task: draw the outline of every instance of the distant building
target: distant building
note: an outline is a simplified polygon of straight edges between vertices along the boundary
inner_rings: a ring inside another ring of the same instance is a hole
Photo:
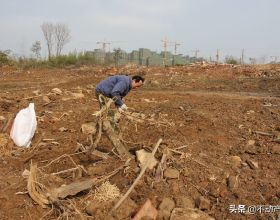
[[[149,49],[145,48],[139,48],[138,50],[134,50],[128,54],[126,51],[119,49],[115,49],[114,52],[105,52],[101,49],[94,49],[94,51],[88,51],[85,53],[89,53],[96,59],[97,63],[104,64],[115,63],[116,65],[135,64],[141,66],[166,66],[179,65],[183,65],[198,61],[200,59],[193,57],[185,56],[182,54],[174,55],[169,51],[158,53]]]

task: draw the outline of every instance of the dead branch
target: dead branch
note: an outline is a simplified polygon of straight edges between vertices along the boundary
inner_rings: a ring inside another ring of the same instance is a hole
[[[109,121],[110,120],[105,119],[103,122],[103,128],[106,133],[107,136],[116,149],[120,156],[122,158],[126,159],[131,156],[127,150],[121,142],[119,138],[113,130],[113,129]]]
[[[102,120],[101,115],[98,122],[98,132],[96,137],[94,143],[92,142],[89,148],[89,149],[93,150],[96,149],[97,145],[99,142],[101,138],[102,132]],[[91,139],[92,141],[92,137],[91,135]]]
[[[165,170],[166,166],[167,154],[163,153],[161,160],[156,170],[155,175],[155,179],[156,181],[160,181],[162,179],[164,170]]]
[[[112,211],[116,210],[122,203],[127,197],[134,188],[145,172],[150,162],[151,158],[153,158],[159,146],[162,141],[161,137],[156,144],[150,156],[150,158],[146,163],[141,170],[141,172],[140,173],[131,186],[125,194],[117,203],[113,208]]]
[[[126,112],[121,113],[131,121],[133,121],[141,123],[147,122],[151,125],[166,126],[174,127],[174,123],[171,123],[167,121],[158,120],[145,118],[140,118],[134,115],[130,112],[126,111]]]
[[[61,159],[65,157],[69,157],[71,161],[72,161],[75,166],[77,166],[77,165],[73,160],[71,157],[71,156],[76,155],[87,152],[85,151],[81,151],[83,152],[79,152],[71,154],[64,154],[55,159],[51,161],[47,164],[43,166],[39,167],[41,168],[45,168],[49,166],[55,162],[60,160]]]
[[[55,175],[64,174],[64,173],[76,171],[77,170],[82,168],[78,167],[80,166],[72,168],[66,170],[58,171],[60,172],[53,173],[50,175]]]
[[[252,131],[252,133],[253,133],[265,136],[273,136],[273,134],[265,132],[259,131]]]
[[[101,108],[102,109],[98,111],[91,115],[98,117],[102,116],[103,113],[109,109],[110,105],[114,102],[113,99],[109,99],[109,101]]]
[[[108,154],[106,153],[101,152],[101,151],[94,150],[90,152],[92,153],[90,154],[92,154],[98,157],[105,159],[105,160],[109,158]]]

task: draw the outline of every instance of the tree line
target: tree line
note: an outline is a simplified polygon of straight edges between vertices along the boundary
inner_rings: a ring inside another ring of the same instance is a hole
[[[48,54],[48,59],[49,59],[54,56],[60,56],[63,48],[69,42],[71,37],[70,32],[70,30],[67,25],[60,23],[55,24],[46,22],[41,25],[41,29],[47,46]],[[35,54],[36,58],[41,58],[41,45],[40,41],[36,41],[31,47],[31,51]]]

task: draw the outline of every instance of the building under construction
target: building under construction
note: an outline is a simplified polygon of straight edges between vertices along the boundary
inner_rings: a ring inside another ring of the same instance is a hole
[[[181,54],[175,55],[168,51],[164,51],[160,53],[156,52],[146,48],[139,48],[138,50],[134,50],[128,54],[126,51],[119,49],[115,49],[114,52],[106,52],[101,49],[96,49],[93,51],[87,51],[90,55],[94,57],[97,63],[104,64],[114,63],[117,65],[133,64],[141,66],[162,66],[183,65],[188,64],[194,61],[194,57],[185,56]]]

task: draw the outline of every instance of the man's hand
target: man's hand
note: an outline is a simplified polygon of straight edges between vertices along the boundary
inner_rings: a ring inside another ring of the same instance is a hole
[[[118,108],[118,110],[121,114],[122,113],[128,110],[128,107],[124,104]]]

